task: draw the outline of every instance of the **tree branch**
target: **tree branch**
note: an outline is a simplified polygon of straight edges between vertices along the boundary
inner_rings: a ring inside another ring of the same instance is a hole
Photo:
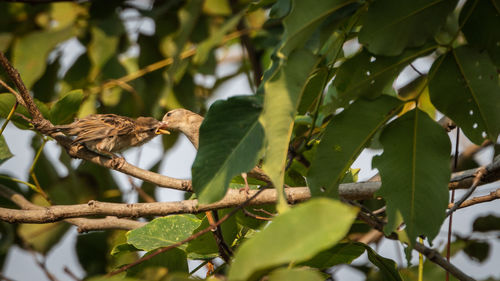
[[[121,219],[114,217],[107,217],[102,219],[96,219],[78,218],[66,219],[65,221],[78,227],[78,233],[86,232],[96,230],[115,229],[119,229],[128,230],[135,229],[142,226],[147,223],[131,220],[125,219]],[[35,210],[44,211],[45,208],[34,204],[26,199],[25,197],[18,193],[0,184],[0,195],[10,200],[17,205],[23,209],[23,210],[15,210],[22,212],[25,210]]]
[[[476,280],[466,274],[458,268],[449,262],[439,254],[436,250],[429,248],[418,242],[415,242],[414,249],[426,256],[428,260],[438,265],[454,276],[458,279],[462,281],[473,281]]]
[[[438,265],[461,281],[473,281],[474,279],[469,276],[462,271],[458,268],[449,262],[439,254],[436,250],[429,248],[422,244],[417,241],[414,245],[414,249],[419,252],[425,256],[432,262]],[[360,211],[358,218],[362,220],[375,229],[383,233],[383,223],[378,222],[368,215]],[[394,232],[385,237],[392,240],[398,240],[398,235]]]
[[[229,189],[225,197],[220,201],[210,204],[204,204],[198,205],[198,200],[186,200],[178,202],[166,202],[144,203],[127,204],[121,203],[110,203],[95,201],[91,201],[86,204],[61,206],[43,207],[37,206],[39,209],[23,210],[15,210],[4,208],[0,208],[0,220],[12,223],[45,223],[57,221],[70,218],[93,216],[137,217],[148,216],[163,216],[175,214],[193,213],[197,213],[226,208],[231,208],[239,205],[257,192],[256,190],[250,190],[248,194],[235,189]],[[340,184],[339,193],[342,198],[351,200],[355,200],[373,198],[373,194],[377,191],[380,186],[380,182],[362,182],[356,183]],[[311,196],[308,187],[285,188],[285,190],[288,202],[293,204],[308,200]],[[276,193],[275,189],[265,189],[258,198],[248,203],[251,205],[259,205],[276,203]],[[474,172],[478,169],[471,169],[470,172],[466,171],[453,174],[450,185],[464,186],[456,179],[461,179],[461,181],[469,181],[470,177],[474,178]],[[500,169],[500,165],[493,163],[486,167],[487,172],[482,179],[492,180],[491,173],[498,174],[496,169]],[[475,203],[485,202],[497,199],[496,195],[489,195],[487,198],[473,199]],[[468,199],[461,207],[472,205]],[[497,167],[494,169],[489,169],[492,167]]]

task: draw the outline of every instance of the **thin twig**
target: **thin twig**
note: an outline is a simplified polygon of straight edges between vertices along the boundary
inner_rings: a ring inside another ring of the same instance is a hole
[[[0,136],[4,134],[3,133],[5,129],[12,117],[15,111],[16,110],[19,103],[16,101],[13,106],[6,119],[0,130]]]
[[[198,232],[183,240],[166,247],[157,250],[151,254],[143,257],[132,263],[122,267],[119,269],[109,273],[108,276],[112,276],[125,271],[132,267],[152,258],[157,255],[187,243],[214,229],[235,214],[242,208],[243,208],[266,189],[259,189],[256,193],[223,217],[218,221],[214,224]]]
[[[46,260],[45,256],[41,256],[43,257],[43,261],[40,261],[37,256],[37,254],[33,249],[28,246],[25,246],[25,248],[32,256],[36,263],[44,273],[47,278],[52,281],[58,281],[58,280],[52,273],[48,271],[45,260]]]
[[[471,186],[467,192],[456,202],[455,203],[453,207],[449,209],[446,215],[449,216],[459,208],[461,204],[469,198],[475,190],[483,177],[487,172],[486,168],[485,167],[481,167],[477,169],[475,177]]]
[[[256,215],[252,213],[245,209],[242,209],[243,212],[246,216],[259,220],[271,221],[272,219],[273,218],[264,217]]]
[[[64,272],[68,275],[74,280],[77,281],[81,281],[81,279],[76,276],[67,266],[64,266]]]
[[[17,92],[13,89],[6,83],[1,79],[0,80],[0,85],[1,85],[5,88],[11,93],[15,96],[17,102],[21,104],[22,106],[26,107],[26,106],[23,99],[22,98],[19,94],[18,92]]]
[[[447,208],[452,208],[456,206],[457,205],[458,207],[457,209],[459,209],[471,206],[476,204],[488,202],[495,200],[500,199],[500,188],[496,190],[491,192],[487,195],[475,197],[470,199],[463,202],[459,206],[455,203],[456,204],[450,203]]]

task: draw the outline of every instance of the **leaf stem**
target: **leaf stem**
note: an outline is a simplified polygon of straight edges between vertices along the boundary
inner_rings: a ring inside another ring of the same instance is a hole
[[[0,130],[0,136],[2,135],[7,125],[11,119],[15,111],[16,110],[19,103],[18,104],[17,99],[13,106],[6,119],[6,120],[2,126]]]

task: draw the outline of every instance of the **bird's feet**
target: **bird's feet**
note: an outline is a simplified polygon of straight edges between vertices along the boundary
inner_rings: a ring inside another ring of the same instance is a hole
[[[239,189],[240,194],[242,191],[246,193],[247,195],[249,194],[249,190],[250,190],[247,178],[247,173],[241,173],[241,175],[245,183],[245,187]]]

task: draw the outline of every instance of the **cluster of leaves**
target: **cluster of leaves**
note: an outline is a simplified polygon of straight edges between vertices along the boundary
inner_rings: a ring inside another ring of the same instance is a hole
[[[459,6],[457,0],[381,1],[323,0],[318,1],[264,0],[255,2],[222,0],[154,1],[151,7],[144,7],[133,1],[114,0],[85,3],[56,3],[44,5],[0,4],[6,15],[0,19],[0,51],[6,52],[33,93],[44,116],[56,124],[69,122],[74,115],[83,116],[96,112],[160,117],[169,108],[182,107],[205,113],[204,102],[222,83],[240,74],[247,74],[256,95],[235,97],[214,103],[206,113],[200,132],[200,147],[192,168],[194,191],[201,204],[221,200],[229,187],[242,187],[238,175],[260,163],[280,195],[279,204],[265,208],[278,214],[269,225],[240,213],[222,224],[224,242],[236,250],[231,264],[219,267],[229,280],[256,280],[265,275],[271,280],[324,280],[326,269],[338,264],[348,264],[366,251],[370,261],[380,269],[375,275],[386,280],[402,280],[394,262],[380,256],[367,245],[341,240],[349,235],[366,232],[369,227],[354,222],[357,210],[338,202],[338,185],[355,179],[350,167],[365,148],[383,148],[383,153],[372,161],[380,173],[382,185],[378,193],[387,205],[386,234],[394,233],[403,220],[406,226],[398,237],[411,248],[419,235],[434,240],[444,219],[448,200],[450,140],[436,120],[438,111],[451,118],[472,142],[480,144],[486,139],[496,141],[500,131],[499,73],[500,67],[500,30],[500,4],[498,0],[469,0]],[[184,239],[210,225],[203,215],[178,215],[153,220],[144,227],[127,233],[111,232],[79,235],[77,247],[80,261],[89,276],[101,274],[118,265],[131,262],[139,251],[151,252]],[[55,204],[72,204],[90,199],[119,200],[116,185],[107,170],[85,163],[74,169],[64,153],[60,157],[70,174],[60,178],[42,152],[34,171]],[[188,260],[211,260],[220,254],[212,235],[208,233],[182,246],[163,253],[127,271],[129,279],[162,280],[166,278],[188,278]],[[45,254],[68,229],[61,223],[56,223],[40,237],[41,226],[25,225],[17,226],[1,225]],[[245,47],[259,62],[244,58],[236,71],[225,77],[216,76],[217,47],[235,45],[237,36],[245,37]],[[422,57],[432,62],[432,67],[405,87],[397,90],[392,86],[402,71]],[[290,209],[283,197],[283,184],[293,187],[309,186],[313,199]],[[484,244],[465,238],[457,246],[479,260],[484,259]],[[0,94],[1,117],[6,117],[16,101],[10,94]],[[68,49],[78,45],[84,50],[73,62],[64,61]],[[209,87],[194,80],[199,75],[214,77],[216,82]],[[261,73],[260,64],[267,68],[258,86],[252,74]],[[139,28],[144,20],[153,20],[154,31]],[[88,258],[91,242],[103,251]],[[23,129],[29,128],[22,119],[13,117],[14,124]],[[400,272],[411,281],[415,278],[412,269]],[[13,235],[1,236],[7,246],[14,242]],[[382,202],[371,200],[363,203],[370,207],[381,206]],[[8,148],[2,138],[3,159],[8,159]],[[41,202],[40,195],[25,193],[35,202]],[[166,150],[174,143],[175,137],[164,141]],[[146,183],[142,187],[153,195],[154,187]],[[33,146],[38,151],[40,138],[35,136]],[[169,66],[161,71],[154,71],[159,65]]]

